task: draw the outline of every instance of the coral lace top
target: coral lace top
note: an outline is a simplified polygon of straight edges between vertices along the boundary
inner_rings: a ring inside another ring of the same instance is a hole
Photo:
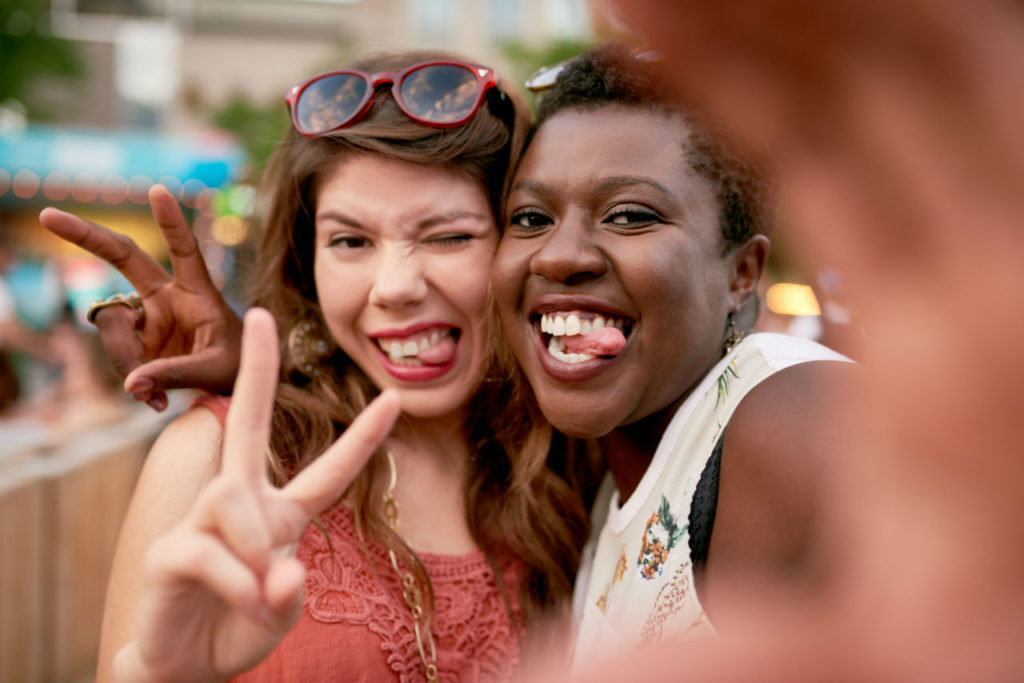
[[[318,518],[327,536],[314,523],[309,525],[300,539],[296,555],[306,568],[306,600],[301,618],[275,650],[255,668],[232,679],[235,683],[372,681],[425,682],[425,668],[419,653],[410,612],[403,599],[399,579],[390,564],[386,548],[367,538],[368,559],[357,539],[353,512],[339,503]],[[444,683],[511,680],[519,659],[518,640],[512,619],[521,624],[521,613],[515,592],[522,574],[522,563],[516,559],[498,560],[512,610],[512,616],[483,550],[457,556],[418,554],[432,581],[436,603],[431,628],[436,645],[439,679]],[[214,411],[223,425],[230,399],[209,396],[196,402]]]

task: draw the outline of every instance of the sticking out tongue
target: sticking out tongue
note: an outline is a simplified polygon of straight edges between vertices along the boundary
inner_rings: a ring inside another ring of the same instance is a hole
[[[568,352],[587,354],[594,356],[614,357],[620,353],[626,344],[626,339],[622,331],[616,327],[608,326],[584,335],[563,336],[562,340]]]
[[[435,345],[415,355],[422,363],[433,365],[441,365],[449,362],[453,359],[456,349],[456,341],[451,335],[447,335]]]

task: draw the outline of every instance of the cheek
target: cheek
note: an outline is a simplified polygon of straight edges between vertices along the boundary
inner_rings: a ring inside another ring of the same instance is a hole
[[[320,308],[329,330],[337,343],[345,349],[347,339],[352,336],[352,327],[360,311],[364,308],[368,294],[357,269],[332,266],[325,260],[317,259],[314,268],[314,277],[318,294]]]
[[[502,241],[498,250],[492,271],[491,281],[497,307],[502,315],[513,313],[517,307],[519,294],[526,278],[528,259],[525,249],[514,241]]]

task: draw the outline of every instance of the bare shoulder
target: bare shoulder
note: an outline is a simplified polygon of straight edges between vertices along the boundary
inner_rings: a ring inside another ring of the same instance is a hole
[[[193,407],[169,423],[156,439],[147,457],[134,497],[143,499],[149,509],[166,509],[172,523],[184,515],[201,490],[218,472],[220,464],[220,451],[223,438],[223,429],[215,414],[203,407]]]
[[[784,584],[800,590],[819,578],[821,540],[816,536],[827,478],[834,464],[833,447],[842,438],[843,421],[836,419],[843,397],[853,385],[860,370],[852,362],[816,361],[791,366],[764,380],[744,397],[727,425],[723,447],[718,501],[703,583],[712,600],[720,579]]]

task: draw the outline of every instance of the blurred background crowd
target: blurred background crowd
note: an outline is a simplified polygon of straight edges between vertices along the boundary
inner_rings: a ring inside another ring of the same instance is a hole
[[[125,396],[85,316],[91,301],[131,288],[114,269],[45,232],[36,221],[40,209],[52,204],[128,235],[161,262],[167,250],[146,206],[146,192],[153,183],[163,183],[180,197],[215,282],[236,307],[245,299],[244,269],[254,243],[246,222],[261,169],[288,122],[282,95],[291,83],[372,50],[442,47],[494,66],[520,84],[538,67],[556,63],[621,30],[607,2],[577,0],[6,0],[0,6],[0,681],[87,680],[91,675],[109,556],[137,469],[158,428],[190,399],[180,394],[163,416]],[[763,292],[762,328],[828,341],[829,326],[852,324],[839,273],[826,269],[803,273],[791,257],[785,230],[779,230]]]

